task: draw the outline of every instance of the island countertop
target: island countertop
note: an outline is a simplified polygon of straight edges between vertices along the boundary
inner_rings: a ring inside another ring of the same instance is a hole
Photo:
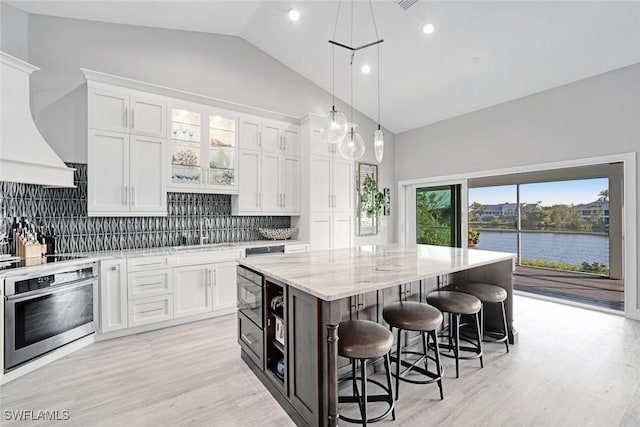
[[[240,264],[326,301],[332,301],[355,295],[377,290],[430,277],[439,276],[515,258],[514,254],[490,251],[410,244],[383,244],[292,254],[256,256],[237,260]]]

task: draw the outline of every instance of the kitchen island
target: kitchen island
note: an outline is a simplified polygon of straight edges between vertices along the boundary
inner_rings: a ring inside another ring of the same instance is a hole
[[[386,244],[285,255],[260,256],[238,260],[238,339],[243,359],[298,425],[338,425],[338,375],[349,364],[337,355],[338,323],[355,315],[384,324],[382,313],[383,305],[403,299],[425,301],[427,294],[444,284],[475,281],[494,284],[507,290],[508,296],[505,305],[510,341],[515,344],[517,337],[512,318],[512,278],[514,254],[421,245]],[[501,323],[498,311],[492,312],[488,306],[484,313],[484,328],[499,329]]]

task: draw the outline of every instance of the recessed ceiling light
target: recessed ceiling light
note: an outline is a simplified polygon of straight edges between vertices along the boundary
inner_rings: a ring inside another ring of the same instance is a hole
[[[372,68],[368,65],[366,64],[361,67],[361,71],[366,74],[370,73],[371,69]]]
[[[435,25],[431,23],[428,23],[424,25],[422,29],[425,34],[432,34],[435,30]]]
[[[298,21],[300,18],[300,13],[298,10],[294,9],[290,9],[287,13],[290,20],[293,21]]]

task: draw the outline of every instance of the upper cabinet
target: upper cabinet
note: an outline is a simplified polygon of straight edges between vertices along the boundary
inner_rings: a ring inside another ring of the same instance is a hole
[[[88,88],[88,127],[91,129],[127,133],[144,136],[165,138],[166,108],[166,102],[163,98],[150,95],[139,94],[133,91],[121,90],[115,87],[111,90],[99,88]]]
[[[166,153],[166,102],[164,98],[114,86],[106,86],[94,87],[90,84],[88,93],[88,216],[167,216],[167,182]]]
[[[215,110],[209,107],[194,105],[186,106],[174,104],[170,106],[170,153],[169,157],[170,169],[169,190],[176,191],[238,194],[237,176],[237,119],[233,114]]]
[[[299,126],[288,123],[248,116],[241,116],[239,120],[239,171],[240,175],[238,197],[232,200],[232,213],[236,215],[254,215],[258,213],[270,215],[300,215],[301,207],[301,142]]]

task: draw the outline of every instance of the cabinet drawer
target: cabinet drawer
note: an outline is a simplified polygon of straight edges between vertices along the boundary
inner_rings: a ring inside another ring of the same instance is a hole
[[[263,331],[244,315],[240,313],[238,315],[238,341],[240,345],[249,357],[257,364],[260,369],[263,369],[263,353],[264,349],[263,344]]]
[[[162,270],[158,271],[154,271],[131,273],[128,276],[128,296],[129,300],[166,294],[173,292],[172,275],[170,270]]]
[[[128,305],[129,315],[129,327],[132,327],[173,319],[173,295],[162,295],[164,296],[146,298],[133,301],[129,301]]]
[[[301,253],[308,252],[309,250],[309,245],[307,244],[291,244],[289,245],[285,245],[285,254],[294,253]]]
[[[212,250],[200,252],[185,251],[185,253],[181,253],[176,256],[176,264],[181,266],[205,264],[230,261],[235,261],[239,258],[243,258],[244,252],[242,249],[234,249],[230,250]]]
[[[152,270],[156,270],[159,268],[164,268],[168,267],[172,265],[173,258],[170,256],[148,256],[146,257],[142,257],[128,258],[127,263],[129,273],[130,272],[137,271]]]

